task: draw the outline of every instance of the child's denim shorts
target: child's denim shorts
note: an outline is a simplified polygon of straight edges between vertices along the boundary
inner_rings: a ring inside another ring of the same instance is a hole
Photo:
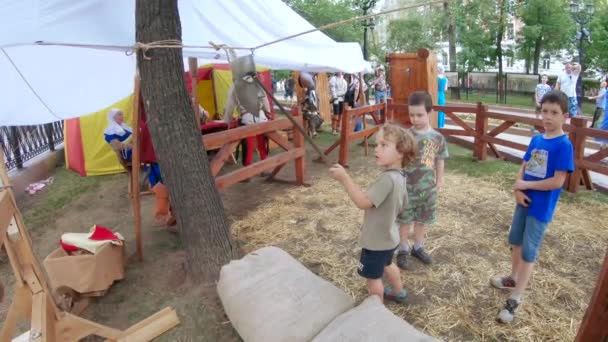
[[[547,226],[547,222],[542,222],[530,215],[528,215],[528,208],[523,206],[517,205],[515,209],[509,235],[509,243],[514,246],[522,246],[522,258],[525,262],[532,263],[536,260]]]

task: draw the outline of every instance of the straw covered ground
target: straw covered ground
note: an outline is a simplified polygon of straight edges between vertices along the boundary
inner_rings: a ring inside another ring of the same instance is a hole
[[[448,169],[443,190],[440,195],[437,223],[429,229],[427,247],[436,261],[430,268],[414,261],[413,270],[401,273],[404,284],[411,296],[409,305],[387,304],[391,311],[430,335],[449,341],[493,340],[536,341],[573,341],[589,301],[608,245],[608,223],[601,219],[608,210],[608,204],[600,201],[583,201],[563,195],[553,222],[549,227],[529,289],[514,324],[508,326],[496,324],[495,316],[507,297],[507,293],[489,287],[489,277],[510,271],[510,262],[507,235],[514,204],[504,176],[471,177]],[[306,188],[287,187],[283,194],[274,197],[233,222],[234,232],[245,254],[264,246],[274,245],[284,249],[318,275],[330,281],[360,301],[366,297],[365,282],[356,273],[359,251],[357,244],[362,212],[355,208],[340,185],[320,171],[311,182],[313,186]],[[365,188],[378,174],[369,159],[352,165],[349,171],[357,183]]]

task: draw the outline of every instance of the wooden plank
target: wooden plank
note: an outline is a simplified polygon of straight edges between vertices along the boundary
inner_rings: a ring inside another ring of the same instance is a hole
[[[492,137],[486,135],[481,138],[481,139],[486,142],[504,146],[522,151],[527,151],[527,145],[514,142],[503,139]]]
[[[29,288],[22,286],[17,286],[13,295],[11,304],[0,331],[0,341],[10,341],[13,336],[18,320],[26,318],[30,320],[32,312],[32,297]]]
[[[340,140],[339,159],[338,161],[341,165],[346,167],[348,165],[349,143],[350,143],[349,138],[352,129],[350,125],[351,121],[351,117],[352,113],[350,113],[348,108],[342,116],[342,120],[340,136]],[[376,104],[375,107],[379,107]],[[369,107],[374,107],[373,105]]]
[[[343,115],[348,115],[352,116],[356,115],[371,114],[378,110],[383,111],[384,111],[385,107],[385,103],[381,103],[379,104],[372,105],[356,108],[350,108],[344,111]]]
[[[583,170],[582,171],[582,182],[585,186],[587,190],[594,190],[593,183],[590,175],[589,170],[585,169]]]
[[[296,182],[297,185],[304,185],[305,171],[306,163],[305,165],[304,153],[302,156],[296,157],[294,161],[295,164]],[[293,137],[295,148],[289,149],[290,150],[299,149],[305,152],[304,142],[304,138],[301,132],[300,133],[296,128],[293,132]],[[301,123],[302,117],[295,118]]]
[[[115,341],[123,334],[123,332],[85,319],[70,313],[63,313],[63,315],[55,327],[58,341],[78,341],[90,335],[95,335]]]
[[[598,162],[602,160],[603,159],[608,157],[608,149],[602,149],[597,152],[592,154],[585,157],[583,158],[586,160],[592,162]]]
[[[329,86],[327,73],[318,73],[316,79],[316,91],[318,99],[319,105],[319,112],[321,116],[325,122],[331,122],[331,108],[329,92]]]
[[[486,143],[481,139],[486,133],[488,129],[487,106],[485,106],[480,103],[476,105],[475,130],[476,135],[474,139],[473,154],[474,157],[481,161],[485,160],[487,157],[487,150]]]
[[[586,119],[575,117],[570,121],[574,129],[571,130],[569,134],[569,138],[573,146],[574,154],[573,156],[575,161],[584,159],[585,139],[585,135],[581,133],[582,129],[587,126]],[[565,185],[567,191],[574,193],[578,192],[578,189],[582,175],[582,170],[579,163],[575,163],[575,170],[567,176],[567,180]]]
[[[488,143],[488,145],[493,153],[494,153],[495,157],[499,159],[503,159],[503,158],[499,150],[494,144],[490,143]]]
[[[578,131],[588,137],[604,139],[608,140],[608,132],[607,130],[595,129],[584,127],[582,127],[578,129]]]
[[[286,163],[276,166],[275,168],[267,178],[266,180],[270,180],[275,178],[276,176],[280,171],[286,164]]]
[[[576,159],[575,162],[576,167],[589,170],[595,172],[605,175],[608,175],[608,166],[603,165],[599,163],[593,162],[588,161],[584,159]]]
[[[461,136],[475,136],[477,135],[469,131],[463,130],[453,129],[437,128],[435,129],[444,135]]]
[[[529,117],[525,116],[516,115],[500,113],[490,111],[485,115],[489,118],[501,120],[511,122],[518,123],[522,123],[534,126],[542,126],[542,121],[539,119]]]
[[[515,124],[515,122],[505,121],[488,133],[488,135],[496,137],[494,136],[496,136],[500,134],[509,129],[509,128]]]
[[[278,145],[285,150],[288,150],[293,148],[294,146],[286,139],[277,132],[275,131],[271,132],[265,133],[265,136],[276,143]],[[295,138],[295,132],[301,133],[296,129],[294,131],[294,140]]]
[[[339,146],[340,146],[341,139],[337,139],[329,148],[327,148],[324,152],[325,155],[329,155],[333,150]]]
[[[375,126],[355,133],[350,134],[348,138],[348,144],[353,141],[364,137],[368,137],[374,134],[379,131],[381,127],[379,126]]]
[[[33,295],[34,294],[35,295],[41,292],[42,292],[43,289],[40,283],[39,279],[34,272],[31,266],[32,265],[22,265],[22,272],[23,278],[28,285]]]
[[[10,196],[7,191],[1,191],[0,194],[0,249],[6,237],[9,226],[13,220],[14,212],[15,211],[11,201]]]
[[[32,304],[32,311],[30,333],[30,341],[35,342],[41,342],[54,341],[54,336],[47,336],[47,322],[49,321],[49,317],[47,317],[47,294],[43,292],[39,292],[33,295]]]
[[[248,179],[262,172],[276,167],[296,158],[304,156],[305,153],[304,148],[296,148],[292,150],[283,152],[276,155],[250,165],[244,168],[236,170],[227,174],[216,178],[215,183],[217,188],[221,190],[239,182],[243,180]]]
[[[461,127],[465,130],[472,133],[473,134],[475,134],[475,130],[471,127],[465,122],[455,114],[452,112],[444,112],[447,116],[451,118],[454,123]]]
[[[144,328],[150,324],[153,323],[160,318],[173,314],[171,313],[176,311],[170,307],[165,307],[165,308],[144,319],[133,325],[123,332],[123,336],[124,335],[130,334]]]
[[[239,143],[239,141],[229,143],[223,146],[219,151],[213,158],[210,166],[212,174],[215,177],[219,172],[225,163],[225,161],[229,159]]]
[[[608,340],[608,316],[608,252],[605,256],[602,268],[600,273],[591,299],[579,328],[575,342],[600,341],[604,341]]]
[[[217,149],[228,143],[238,141],[246,137],[260,135],[269,132],[288,129],[293,126],[288,119],[277,119],[268,122],[242,126],[224,131],[203,135],[202,139],[206,150],[212,150]]]
[[[137,324],[138,328],[129,328],[125,334],[118,338],[118,342],[145,342],[150,341],[176,326],[180,323],[179,319],[174,309],[160,311],[162,314],[157,314]]]

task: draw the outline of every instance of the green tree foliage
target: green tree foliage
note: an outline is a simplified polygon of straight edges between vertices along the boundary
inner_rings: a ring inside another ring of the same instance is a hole
[[[388,35],[387,48],[392,51],[397,52],[414,52],[420,48],[424,48],[435,49],[437,45],[430,28],[430,21],[423,16],[417,15],[411,15],[404,19],[394,20],[389,23],[388,28]]]
[[[457,41],[462,50],[458,53],[458,59],[459,69],[463,69],[467,71],[479,70],[483,71],[489,66],[495,66],[495,55],[496,13],[495,2],[492,0],[483,0],[465,1],[459,0],[460,6],[456,7],[455,20],[457,31]]]
[[[526,0],[519,8],[518,13],[524,25],[520,33],[519,46],[519,50],[527,54],[525,56],[531,58],[531,62],[533,66],[533,73],[538,73],[539,67],[540,55],[557,53],[562,49],[571,47],[571,38],[575,36],[575,28],[572,20],[568,12],[568,2],[565,0]]]
[[[362,15],[358,0],[282,0],[289,6],[314,26],[318,27],[339,21],[353,18]],[[343,25],[323,31],[323,32],[333,39],[339,42],[362,42],[363,38],[363,26],[362,22],[356,22],[351,24]]]
[[[586,59],[588,67],[594,67],[606,72],[608,69],[608,4],[599,0],[596,4],[596,9],[595,14],[590,26],[591,32],[592,44],[588,44],[587,55]]]

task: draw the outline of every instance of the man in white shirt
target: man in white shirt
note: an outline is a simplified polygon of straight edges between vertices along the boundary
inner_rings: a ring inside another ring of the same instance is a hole
[[[330,99],[333,105],[332,128],[332,134],[336,136],[339,132],[340,126],[340,116],[343,112],[344,101],[344,97],[347,91],[348,85],[346,81],[343,76],[343,72],[339,72],[332,76],[329,81]]]
[[[576,86],[578,78],[582,70],[580,64],[574,63],[575,64],[566,63],[564,72],[558,77],[555,89],[560,90],[565,93],[569,100],[569,116],[572,117],[578,115],[578,104],[576,92]]]

